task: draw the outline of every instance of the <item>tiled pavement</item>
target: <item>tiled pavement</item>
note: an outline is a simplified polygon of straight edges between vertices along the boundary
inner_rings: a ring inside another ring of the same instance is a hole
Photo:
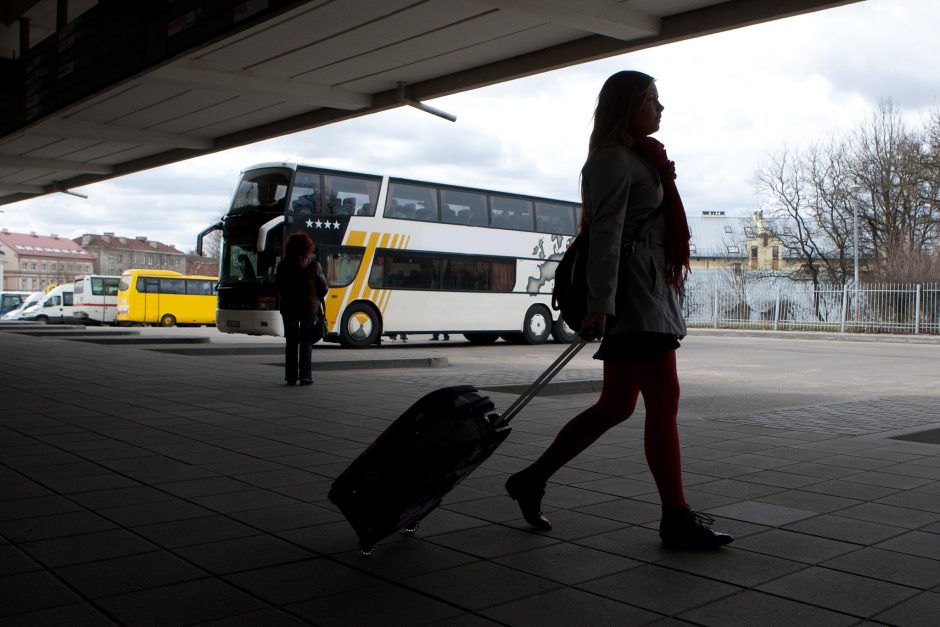
[[[888,432],[940,427],[940,392],[888,368],[879,375],[889,393],[867,401],[855,390],[825,397],[822,383],[805,393],[804,402],[751,411],[775,398],[767,386],[740,394],[724,412],[682,412],[684,468],[688,497],[739,538],[727,549],[703,553],[667,552],[657,543],[658,501],[643,456],[639,419],[613,431],[553,479],[544,503],[556,529],[544,534],[528,532],[502,488],[505,477],[539,453],[568,416],[591,401],[588,394],[541,396],[517,419],[511,439],[410,536],[400,535],[383,542],[374,558],[360,556],[351,530],[326,497],[331,479],[419,394],[449,383],[477,380],[492,387],[530,380],[558,347],[504,348],[501,360],[469,347],[452,349],[450,367],[382,369],[384,357],[416,359],[443,353],[425,346],[393,351],[316,351],[321,364],[362,356],[363,366],[321,371],[312,389],[277,386],[279,357],[260,350],[200,356],[155,352],[152,345],[107,345],[0,332],[0,624],[5,625],[640,625],[859,625],[864,624],[937,625],[940,614],[940,446],[885,437]],[[562,375],[569,380],[597,378],[597,366],[585,355]],[[708,384],[718,392],[731,380],[753,386],[731,370]],[[919,363],[937,366],[940,344],[916,353]],[[505,406],[512,396],[493,391],[497,405]],[[888,359],[906,359],[899,344]]]

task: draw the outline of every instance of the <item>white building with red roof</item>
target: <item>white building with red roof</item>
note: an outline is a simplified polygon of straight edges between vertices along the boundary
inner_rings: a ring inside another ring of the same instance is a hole
[[[16,291],[40,291],[49,286],[73,280],[78,275],[93,273],[95,259],[93,254],[83,248],[69,238],[56,235],[39,235],[35,233],[16,233],[4,228],[0,233],[0,282],[3,290]]]

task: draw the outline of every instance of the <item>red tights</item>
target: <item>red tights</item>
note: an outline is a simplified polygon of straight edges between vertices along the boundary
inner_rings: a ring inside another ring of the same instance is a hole
[[[665,510],[681,509],[686,505],[683,491],[677,421],[679,395],[680,391],[676,368],[675,350],[653,360],[640,360],[629,363],[604,362],[604,375],[601,395],[597,403],[570,420],[561,430],[552,444],[527,471],[545,481],[610,429],[629,418],[634,413],[639,393],[643,396],[646,412],[644,435],[644,447],[647,460]]]

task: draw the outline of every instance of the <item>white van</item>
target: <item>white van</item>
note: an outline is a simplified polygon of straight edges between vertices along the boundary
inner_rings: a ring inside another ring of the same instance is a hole
[[[3,320],[19,320],[23,317],[24,312],[41,301],[45,297],[45,292],[39,291],[29,294],[19,307],[6,312],[0,318]]]
[[[29,292],[19,291],[0,291],[0,316],[19,307],[30,294]]]
[[[42,324],[53,323],[73,323],[80,322],[76,315],[73,298],[74,285],[70,283],[58,286],[48,292],[43,300],[28,311],[24,312],[22,320],[36,321]]]
[[[75,316],[83,322],[102,324],[114,324],[116,320],[117,292],[121,277],[117,276],[85,275],[77,277],[73,285],[73,295],[75,311]]]

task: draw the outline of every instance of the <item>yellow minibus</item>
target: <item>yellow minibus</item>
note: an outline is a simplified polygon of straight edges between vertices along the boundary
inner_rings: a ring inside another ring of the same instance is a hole
[[[150,324],[168,327],[179,325],[214,325],[216,318],[217,296],[216,288],[217,278],[209,276],[187,276],[173,271],[138,269],[130,269],[123,272],[118,288],[116,320],[120,324]]]

